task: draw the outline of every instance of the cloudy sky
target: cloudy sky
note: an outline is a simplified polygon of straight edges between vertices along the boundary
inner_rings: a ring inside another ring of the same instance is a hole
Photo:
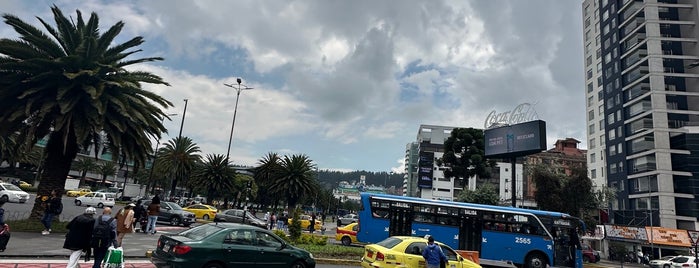
[[[585,148],[585,121],[580,1],[539,0],[423,1],[350,1],[328,0],[211,1],[160,0],[138,1],[62,0],[44,1],[4,0],[0,2],[0,12],[14,14],[38,27],[37,16],[52,22],[49,6],[55,4],[74,18],[78,8],[86,17],[91,12],[98,13],[102,31],[120,20],[127,23],[119,38],[122,42],[140,34],[146,41],[137,57],[162,56],[166,61],[137,66],[163,77],[171,86],[146,86],[174,103],[168,113],[178,113],[166,125],[170,131],[163,139],[171,139],[179,134],[185,99],[189,99],[182,134],[191,137],[201,148],[204,154],[226,154],[236,98],[235,90],[224,85],[241,77],[245,85],[255,89],[241,92],[234,131],[231,158],[235,163],[253,165],[269,151],[285,155],[305,153],[322,169],[384,171],[401,171],[406,144],[415,140],[420,124],[483,128],[486,116],[493,110],[503,112],[525,102],[534,104],[539,118],[547,122],[548,143],[551,148],[556,139],[570,137],[580,140]],[[6,24],[0,24],[0,36],[13,38],[16,34]]]

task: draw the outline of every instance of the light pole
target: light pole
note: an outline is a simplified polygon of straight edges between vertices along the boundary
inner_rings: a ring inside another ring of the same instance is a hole
[[[157,141],[153,156],[153,159],[149,176],[149,183],[152,181],[153,173],[155,165],[155,163],[157,159],[157,153],[160,141],[160,136],[157,140]],[[174,116],[178,115],[174,113],[171,114],[166,114],[167,117]],[[163,124],[166,117],[163,117],[161,121],[161,124]],[[155,184],[153,184],[153,188],[155,188]],[[151,188],[151,192],[153,191]]]
[[[232,140],[235,122],[236,118],[237,110],[238,103],[240,94],[242,90],[247,90],[254,89],[251,87],[247,87],[249,86],[242,85],[242,80],[241,78],[237,78],[237,88],[232,84],[223,84],[226,86],[236,89],[236,100],[234,108],[234,112],[232,124],[230,133],[226,159],[227,164],[229,161],[229,157]]]
[[[183,116],[181,120],[181,124],[178,136],[178,138],[181,138],[182,136],[182,132],[185,118],[186,114],[187,105],[188,103],[188,99],[184,99],[185,104],[183,114]]]

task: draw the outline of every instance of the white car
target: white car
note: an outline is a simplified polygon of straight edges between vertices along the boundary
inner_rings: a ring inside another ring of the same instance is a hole
[[[652,268],[669,268],[671,267],[672,259],[673,259],[677,256],[665,256],[659,259],[649,261],[649,264],[651,267]]]
[[[12,202],[25,203],[29,198],[29,194],[18,187],[12,184],[8,183],[0,183],[0,199],[6,202]]]
[[[75,205],[80,206],[84,205],[93,206],[100,208],[107,206],[108,207],[113,207],[115,204],[115,195],[111,193],[93,192],[94,193],[89,193],[82,196],[78,197],[74,200]]]
[[[695,268],[697,267],[695,263],[695,257],[691,256],[680,256],[673,258],[671,262],[671,267],[674,268]]]

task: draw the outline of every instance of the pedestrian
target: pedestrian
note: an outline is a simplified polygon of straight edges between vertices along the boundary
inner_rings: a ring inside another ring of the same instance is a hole
[[[316,217],[315,213],[312,213],[311,216],[311,220],[309,226],[309,232],[312,234],[314,232],[315,226]]]
[[[286,220],[286,215],[281,213],[277,219],[277,229],[279,230],[283,230],[284,224],[284,223]]]
[[[148,220],[147,225],[146,233],[153,235],[154,235],[156,231],[155,229],[157,220],[160,210],[160,200],[158,196],[157,195],[152,198],[152,200],[147,209]]]
[[[275,213],[271,213],[270,218],[268,225],[270,230],[273,230],[275,225],[276,225],[277,217]]]
[[[637,250],[637,263],[642,263],[642,261],[644,258],[644,254],[640,248],[638,249]]]
[[[58,215],[62,212],[62,202],[58,190],[52,190],[50,197],[46,201],[44,205],[44,214],[41,221],[45,228],[42,232],[42,235],[46,235],[50,234],[51,230],[51,225],[54,217]]]
[[[115,217],[117,224],[117,242],[119,247],[122,247],[123,238],[127,233],[131,233],[135,230],[133,229],[134,213],[133,209],[136,204],[130,203],[123,208],[118,211]]]
[[[142,205],[142,201],[140,200],[138,200],[135,205],[134,209],[134,218],[133,229],[136,230],[136,223],[141,221],[142,218],[146,217],[146,210]]]
[[[71,250],[71,252],[67,266],[67,268],[76,268],[82,252],[86,252],[89,257],[90,253],[90,245],[93,227],[95,222],[94,215],[96,212],[95,208],[91,207],[87,207],[82,215],[78,215],[69,222],[66,227],[68,231],[63,247],[63,248]]]
[[[435,244],[433,236],[428,236],[428,245],[423,249],[422,254],[425,260],[426,264],[426,268],[439,268],[442,262],[446,262],[448,261],[446,256],[439,245]]]
[[[4,221],[4,215],[5,211],[3,207],[5,203],[4,199],[0,199],[0,252],[4,252],[9,241],[10,237],[9,227]]]
[[[271,212],[266,212],[263,217],[264,221],[267,223],[269,223],[270,213]],[[254,211],[253,214],[254,216]]]
[[[97,232],[99,224],[101,223],[109,225],[109,238],[107,238],[107,241],[101,241],[93,236],[93,241],[92,245],[94,258],[93,268],[100,268],[103,260],[107,253],[109,246],[117,247],[116,236],[116,229],[117,231],[116,220],[111,216],[112,212],[111,207],[104,207],[101,217],[100,215],[96,221],[95,221],[93,229],[93,233]]]

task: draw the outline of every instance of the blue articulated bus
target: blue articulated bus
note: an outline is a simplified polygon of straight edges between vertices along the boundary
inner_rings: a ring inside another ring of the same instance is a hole
[[[496,261],[509,261],[523,268],[544,268],[548,266],[582,268],[582,253],[578,233],[583,232],[585,227],[582,221],[565,213],[466,203],[369,193],[361,193],[361,208],[359,212],[359,228],[357,240],[367,243],[376,243],[390,236],[408,235],[421,237],[429,235],[455,249],[474,251],[479,251],[481,259]]]

